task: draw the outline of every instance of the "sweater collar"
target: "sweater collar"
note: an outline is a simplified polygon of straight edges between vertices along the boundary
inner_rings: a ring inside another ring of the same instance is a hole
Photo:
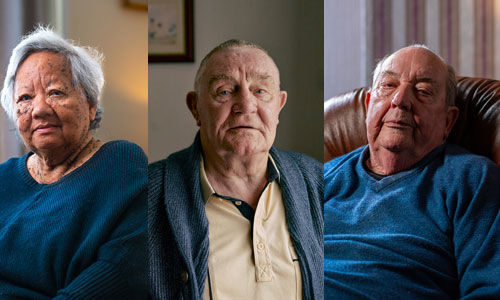
[[[366,145],[359,157],[356,168],[359,174],[360,174],[366,179],[368,183],[374,185],[377,190],[381,189],[390,184],[401,179],[411,175],[422,170],[426,166],[440,156],[444,151],[448,144],[445,142],[431,151],[423,158],[410,168],[406,170],[390,175],[384,177],[378,180],[374,178],[369,174],[367,170],[364,162],[368,159],[370,154],[368,145]]]

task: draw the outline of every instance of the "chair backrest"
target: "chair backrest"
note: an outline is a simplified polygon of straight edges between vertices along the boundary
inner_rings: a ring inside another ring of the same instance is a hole
[[[489,79],[466,77],[458,77],[456,104],[460,112],[458,118],[447,141],[461,146],[476,154],[486,156],[500,166],[500,81]],[[324,109],[324,162],[328,161],[335,157],[348,153],[361,146],[367,144],[365,118],[366,118],[365,97],[369,88],[365,87],[331,98],[325,102]]]

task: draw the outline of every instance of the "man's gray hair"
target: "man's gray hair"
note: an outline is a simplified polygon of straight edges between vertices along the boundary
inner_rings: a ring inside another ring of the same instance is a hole
[[[258,49],[264,52],[273,62],[276,65],[273,59],[265,49],[259,45],[255,43],[243,40],[234,39],[230,39],[220,44],[210,51],[202,60],[196,74],[194,86],[195,91],[199,96],[201,85],[201,81],[205,68],[206,64],[210,57],[219,52],[235,48],[251,48]]]
[[[104,83],[104,78],[101,66],[103,56],[96,50],[90,47],[83,47],[75,44],[74,42],[65,40],[49,28],[45,28],[40,26],[34,31],[24,36],[22,40],[13,50],[7,70],[3,88],[1,92],[1,104],[11,120],[15,122],[17,117],[15,112],[14,99],[14,87],[16,75],[19,67],[30,55],[39,52],[50,52],[59,54],[67,60],[71,67],[72,78],[71,83],[87,100],[92,105],[96,105],[97,109],[95,118],[90,124],[90,129],[94,129],[98,128],[102,117],[101,96]]]
[[[422,48],[429,51],[435,55],[445,64],[447,68],[446,91],[446,104],[449,106],[455,106],[455,99],[457,88],[457,83],[455,71],[451,65],[447,64],[445,60],[439,55],[432,50],[428,46],[421,44],[413,44],[404,48],[414,47],[418,48]],[[393,53],[387,55],[378,62],[375,69],[374,68],[373,77],[372,88],[373,88],[380,73],[383,65],[387,58],[389,58]]]

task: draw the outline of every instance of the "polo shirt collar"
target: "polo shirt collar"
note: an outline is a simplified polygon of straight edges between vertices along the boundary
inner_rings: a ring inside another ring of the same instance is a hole
[[[204,203],[206,204],[210,197],[211,196],[216,193],[208,180],[204,167],[204,159],[202,154],[200,154],[200,170],[201,186]],[[266,187],[270,183],[276,180],[280,181],[280,174],[278,169],[271,155],[269,153],[268,157],[267,170],[267,180]]]

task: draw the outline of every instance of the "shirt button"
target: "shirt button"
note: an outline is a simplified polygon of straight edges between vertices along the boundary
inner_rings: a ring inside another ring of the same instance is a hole
[[[265,245],[261,242],[260,241],[257,245],[258,250],[263,250],[265,247]]]
[[[238,206],[239,206],[243,203],[241,201],[237,201],[234,203]]]
[[[187,272],[185,271],[184,270],[181,274],[181,280],[184,284],[185,283],[188,281],[189,276]]]

